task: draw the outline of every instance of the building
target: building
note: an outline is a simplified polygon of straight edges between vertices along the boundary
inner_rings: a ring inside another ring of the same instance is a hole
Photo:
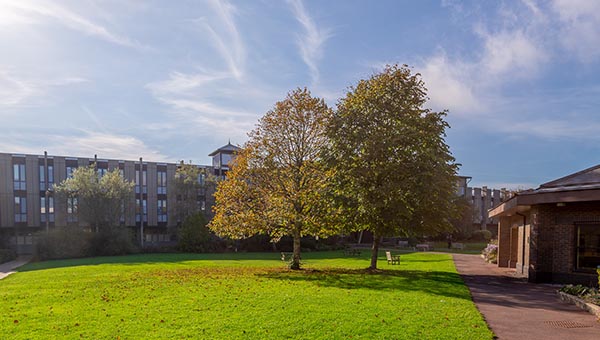
[[[212,167],[214,170],[214,175],[220,177],[225,176],[227,171],[229,170],[229,166],[235,155],[235,154],[240,148],[236,146],[231,144],[229,140],[227,145],[223,146],[212,152],[208,155],[212,158]]]
[[[499,219],[498,232],[498,266],[512,268],[533,282],[579,283],[589,285],[597,285],[596,267],[600,265],[600,165],[552,181],[541,185],[537,189],[521,192],[490,211],[490,216]]]
[[[488,210],[498,206],[499,205],[510,197],[511,193],[505,189],[492,189],[485,186],[479,188],[467,186],[468,185],[472,177],[462,176],[458,176],[457,196],[465,198],[471,205],[473,210],[473,230],[489,230],[494,232],[497,227],[498,219],[488,216]]]
[[[173,187],[173,183],[178,164],[170,163],[146,162],[141,158],[137,161],[76,157],[14,154],[0,153],[0,238],[7,246],[16,248],[19,253],[32,253],[35,234],[40,231],[60,226],[71,226],[85,228],[89,226],[79,219],[77,212],[78,203],[76,198],[61,200],[55,197],[52,189],[54,185],[61,182],[72,175],[74,169],[96,163],[100,177],[108,170],[118,169],[125,179],[135,183],[134,191],[125,207],[121,221],[122,225],[129,227],[136,233],[142,243],[155,244],[173,241],[173,229],[177,224],[174,211],[177,204],[177,198]],[[234,153],[239,148],[229,144],[212,152],[213,166],[197,165],[208,173],[223,176],[226,172]],[[198,194],[198,202],[202,210],[209,216],[212,203],[212,192],[202,189]],[[204,188],[205,182],[204,175],[197,179]],[[214,158],[219,160],[216,164]]]

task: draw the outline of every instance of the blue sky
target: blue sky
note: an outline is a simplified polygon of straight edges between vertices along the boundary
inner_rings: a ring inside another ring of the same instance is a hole
[[[25,153],[88,156],[165,161],[190,160],[208,165],[207,153],[229,141],[241,145],[257,120],[291,89],[306,86],[333,106],[350,86],[378,71],[387,63],[407,64],[422,74],[429,91],[429,106],[434,110],[448,109],[450,128],[447,140],[458,162],[462,164],[461,174],[473,177],[472,184],[514,188],[530,187],[600,163],[600,0],[515,1],[265,1],[52,1],[0,0],[0,152]]]

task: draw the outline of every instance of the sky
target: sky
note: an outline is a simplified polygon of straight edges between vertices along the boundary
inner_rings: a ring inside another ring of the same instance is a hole
[[[529,188],[600,163],[600,0],[582,0],[372,1],[335,0],[241,1],[138,1],[102,0],[52,1],[0,0],[0,152],[61,155],[105,158],[176,162],[182,160],[209,165],[208,153],[229,142],[242,145],[259,118],[296,87],[306,87],[333,107],[355,83],[380,71],[387,64],[406,64],[422,76],[428,90],[428,109],[448,111],[447,142],[457,162],[462,164],[460,174],[472,177],[471,185],[518,189]]]

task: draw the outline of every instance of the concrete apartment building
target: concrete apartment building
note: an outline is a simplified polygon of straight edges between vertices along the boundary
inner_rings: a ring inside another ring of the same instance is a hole
[[[457,195],[466,199],[472,205],[473,211],[473,230],[489,230],[495,233],[496,231],[498,220],[497,218],[488,216],[488,210],[496,207],[511,197],[512,193],[504,189],[492,189],[485,186],[481,187],[473,187],[467,186],[471,179],[471,177],[463,176],[458,176],[458,187]]]
[[[60,183],[71,175],[74,169],[96,164],[100,176],[109,170],[118,169],[126,180],[135,183],[134,190],[126,205],[120,224],[131,228],[139,237],[143,227],[143,239],[145,243],[154,244],[172,241],[172,229],[178,222],[174,217],[177,198],[173,189],[174,179],[178,164],[173,163],[148,162],[141,160],[120,160],[96,158],[14,154],[0,153],[0,239],[21,253],[31,253],[34,235],[39,231],[61,226],[88,227],[77,215],[77,198],[59,200],[54,194],[52,189],[54,185]],[[213,166],[203,165],[196,165],[215,176],[224,176],[237,147],[229,143],[209,154],[213,160]],[[209,217],[213,193],[203,188],[198,192],[198,202],[201,209]],[[205,179],[203,174],[198,180],[204,188]]]

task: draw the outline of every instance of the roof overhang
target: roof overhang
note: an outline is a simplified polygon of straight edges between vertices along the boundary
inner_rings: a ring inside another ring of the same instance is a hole
[[[509,216],[517,212],[521,212],[529,210],[530,206],[540,204],[565,203],[600,201],[600,189],[593,189],[591,190],[569,190],[549,192],[539,192],[533,191],[521,193],[504,202],[498,206],[488,211],[489,217]]]

